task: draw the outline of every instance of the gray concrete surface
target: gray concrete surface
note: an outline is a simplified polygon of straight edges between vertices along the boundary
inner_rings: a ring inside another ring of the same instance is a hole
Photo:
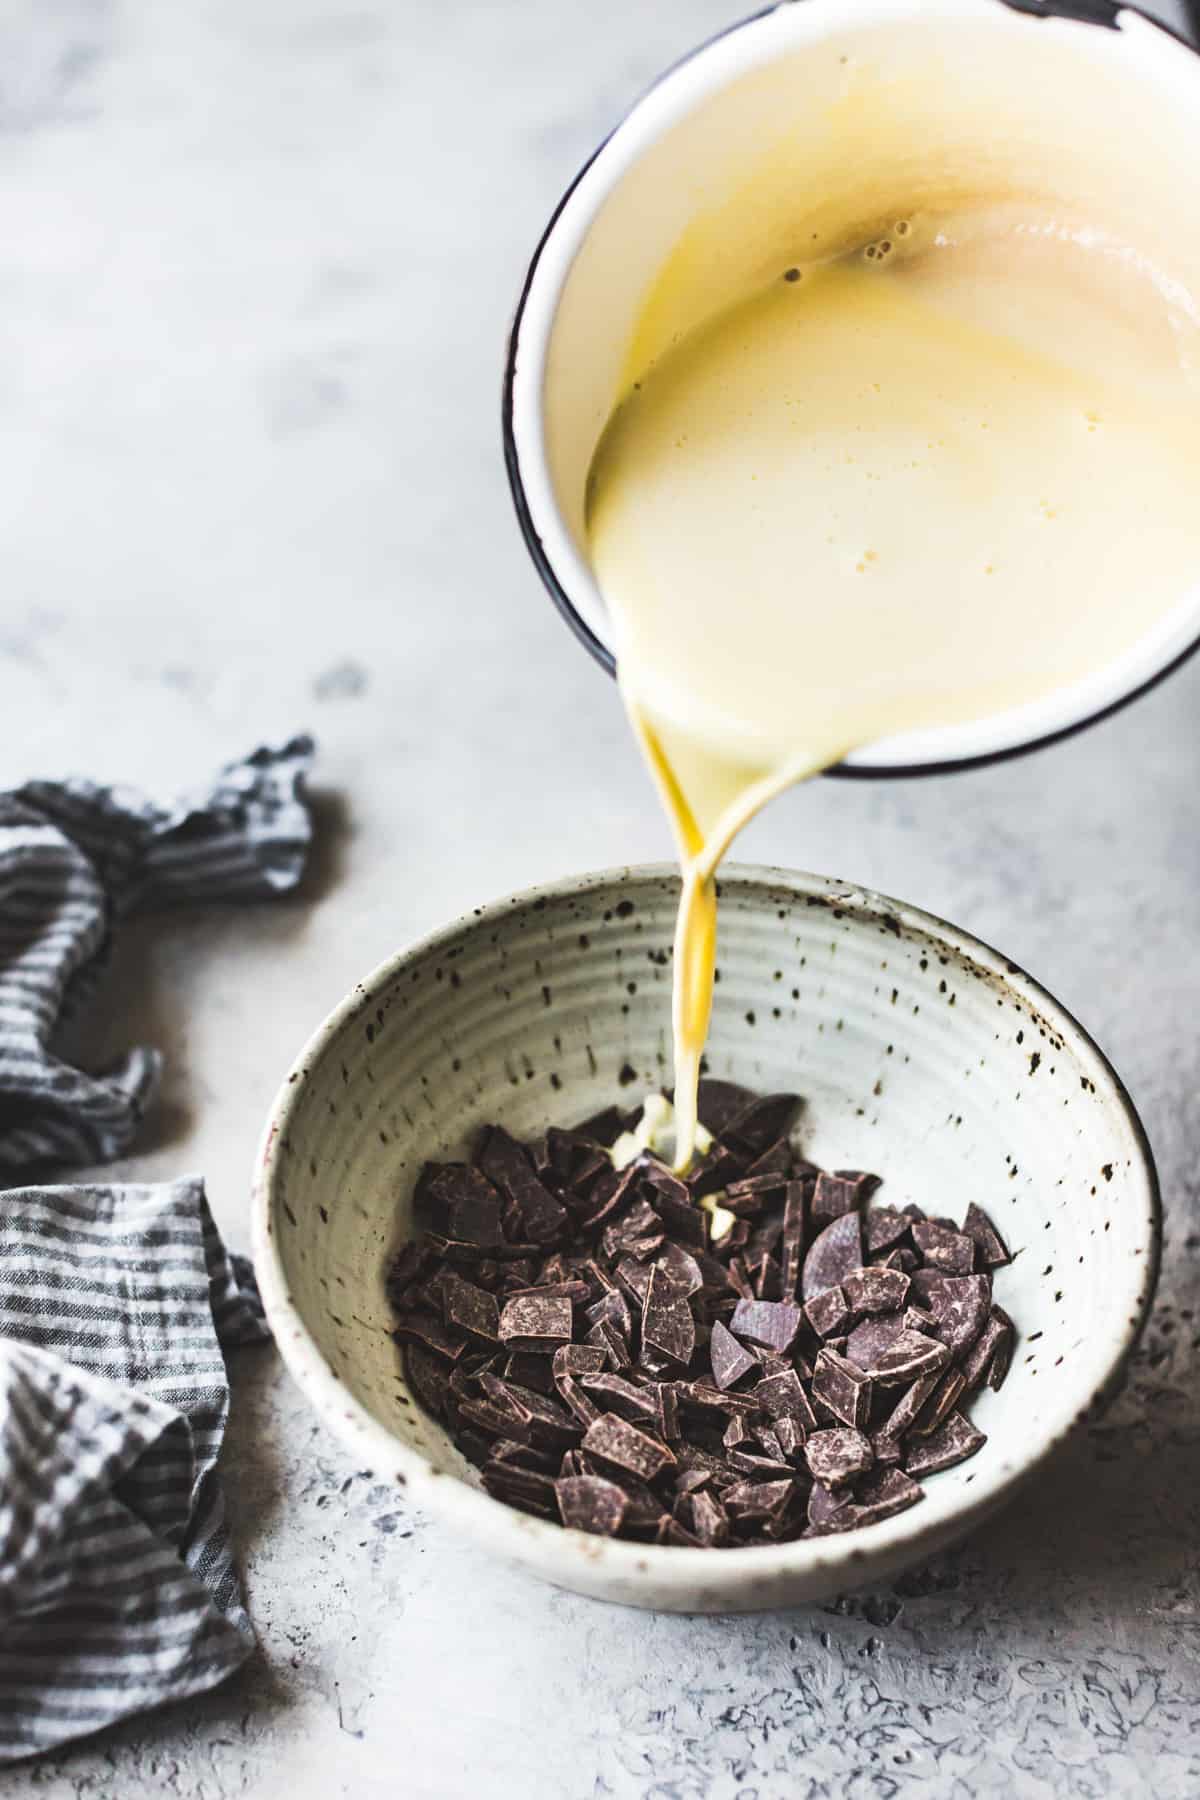
[[[322,847],[306,896],[270,910],[185,916],[128,931],[115,962],[97,1054],[143,1035],[168,1051],[167,1090],[131,1174],[203,1170],[226,1233],[245,1243],[248,1171],[278,1073],[309,1029],[359,974],[399,944],[485,897],[564,871],[667,854],[668,843],[609,686],[587,663],[543,598],[510,516],[496,431],[500,346],[525,259],[565,178],[661,64],[735,14],[731,0],[480,0],[433,6],[325,0],[8,0],[0,9],[0,545],[0,780],[73,769],[173,788],[258,739],[309,724],[319,733]],[[262,1652],[227,1689],[0,1778],[0,1792],[49,1800],[404,1795],[410,1800],[713,1800],[1192,1796],[1200,1792],[1200,1263],[1200,665],[1121,717],[1052,753],[982,774],[907,784],[816,783],[782,801],[746,835],[745,855],[853,877],[955,918],[1028,965],[1092,1028],[1131,1084],[1159,1155],[1170,1216],[1160,1306],[1122,1407],[989,1533],[934,1568],[829,1609],[752,1619],[655,1618],[606,1609],[491,1568],[344,1460],[266,1351],[240,1361],[227,1478]]]

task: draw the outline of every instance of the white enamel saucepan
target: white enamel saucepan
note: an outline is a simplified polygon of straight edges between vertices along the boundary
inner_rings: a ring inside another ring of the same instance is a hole
[[[1180,307],[1200,291],[1200,56],[1166,28],[1109,0],[787,0],[734,26],[680,61],[643,96],[586,165],[558,206],[529,269],[511,334],[503,416],[508,471],[520,522],[538,571],[570,626],[602,665],[614,670],[610,623],[589,561],[584,524],[585,486],[593,451],[614,403],[632,330],[657,272],[694,219],[720,213],[729,225],[701,289],[668,324],[677,333],[771,273],[803,242],[821,248],[848,228],[948,196],[1018,192],[1122,229],[1171,278]],[[873,776],[957,768],[1009,756],[1073,732],[1130,701],[1175,668],[1200,642],[1200,569],[1195,584],[1117,660],[1033,702],[971,722],[899,734],[858,748],[834,773]],[[852,67],[872,69],[887,106],[857,122],[851,152],[828,122]],[[1137,531],[1137,519],[1115,517],[1112,532]]]

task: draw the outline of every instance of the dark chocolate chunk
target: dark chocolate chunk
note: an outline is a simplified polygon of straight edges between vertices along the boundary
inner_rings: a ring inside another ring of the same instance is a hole
[[[713,1377],[718,1387],[723,1391],[730,1389],[747,1373],[758,1366],[755,1360],[731,1334],[719,1319],[713,1322],[709,1346],[709,1354]]]
[[[423,1311],[412,1311],[403,1315],[392,1334],[398,1341],[420,1344],[434,1354],[449,1362],[457,1360],[468,1347],[465,1338],[447,1328],[439,1317]]]
[[[800,1458],[805,1440],[808,1434],[805,1423],[797,1415],[784,1415],[775,1420],[775,1434],[779,1443],[781,1453],[785,1459],[794,1462]]]
[[[568,1223],[567,1212],[536,1174],[522,1147],[501,1126],[492,1126],[485,1133],[475,1159],[477,1166],[511,1201],[519,1217],[522,1240],[538,1245],[553,1243],[561,1237]]]
[[[559,1513],[564,1526],[600,1535],[613,1536],[620,1530],[628,1505],[626,1494],[613,1482],[595,1475],[576,1475],[560,1479],[555,1485]]]
[[[921,1375],[943,1370],[950,1362],[950,1351],[945,1345],[930,1337],[904,1329],[878,1355],[869,1365],[861,1365],[881,1387],[898,1385],[912,1381]]]
[[[647,1263],[638,1261],[633,1255],[626,1253],[615,1266],[614,1273],[639,1312],[644,1305],[650,1284],[651,1270]]]
[[[823,1227],[846,1214],[857,1210],[860,1202],[860,1190],[856,1181],[849,1181],[822,1171],[817,1177],[811,1203],[811,1214],[814,1225]]]
[[[724,1393],[713,1382],[703,1379],[675,1382],[675,1392],[678,1403],[687,1411],[726,1415],[745,1410],[755,1404],[751,1396],[741,1393]]]
[[[1002,1329],[1001,1336],[996,1348],[988,1378],[988,1385],[994,1391],[999,1391],[1007,1375],[1016,1338],[1016,1331],[1012,1320],[1004,1310],[998,1306],[993,1308],[993,1316],[999,1320]]]
[[[657,1259],[657,1266],[666,1273],[674,1287],[687,1298],[702,1290],[705,1284],[705,1275],[695,1255],[676,1243],[669,1241]]]
[[[797,1299],[803,1256],[803,1249],[806,1230],[807,1199],[808,1185],[802,1181],[791,1181],[786,1186],[780,1249],[782,1298],[791,1301]]]
[[[816,1363],[812,1386],[812,1399],[821,1402],[835,1418],[848,1427],[861,1431],[867,1425],[873,1391],[871,1379],[856,1364],[826,1347],[821,1350]]]
[[[887,1463],[899,1461],[902,1454],[902,1441],[941,1380],[941,1373],[935,1370],[914,1380],[904,1392],[891,1413],[879,1428],[871,1434],[873,1447],[878,1461]]]
[[[791,1369],[763,1377],[750,1392],[749,1399],[774,1419],[789,1417],[796,1418],[806,1431],[814,1429],[817,1423],[808,1398],[797,1372]]]
[[[747,1480],[725,1489],[721,1498],[728,1513],[737,1520],[769,1518],[782,1512],[794,1495],[796,1488],[794,1477],[790,1476],[767,1482]]]
[[[555,1379],[568,1374],[576,1377],[600,1373],[606,1365],[606,1352],[600,1347],[572,1343],[559,1346],[553,1353],[552,1373]]]
[[[852,1315],[841,1286],[826,1288],[806,1303],[804,1310],[809,1324],[818,1337],[826,1338],[844,1331],[850,1322]]]
[[[554,1502],[555,1484],[548,1476],[506,1465],[495,1465],[488,1463],[482,1471],[482,1481],[487,1492],[510,1505],[543,1518],[553,1518],[557,1515]]]
[[[955,1277],[942,1274],[935,1270],[920,1270],[911,1277],[914,1298],[935,1316],[936,1324],[929,1329],[951,1352],[956,1359],[962,1357],[986,1325],[991,1309],[991,1279],[987,1274]]]
[[[912,1228],[913,1242],[927,1265],[949,1275],[962,1276],[970,1274],[974,1270],[975,1249],[974,1240],[955,1229],[948,1229],[933,1220],[915,1223]]]
[[[570,1341],[573,1333],[573,1312],[571,1300],[565,1297],[544,1297],[535,1293],[508,1299],[499,1318],[499,1337],[510,1348],[528,1352],[551,1353],[560,1345]]]
[[[789,1134],[803,1104],[801,1097],[790,1094],[775,1094],[753,1099],[725,1123],[718,1134],[725,1143],[757,1156]]]
[[[935,1432],[928,1436],[909,1440],[904,1461],[906,1471],[912,1476],[929,1475],[951,1467],[975,1454],[986,1441],[986,1435],[975,1427],[961,1412],[953,1411]]]
[[[694,1196],[685,1183],[658,1164],[651,1164],[643,1171],[643,1187],[650,1205],[672,1237],[686,1245],[703,1250],[707,1248],[708,1213],[697,1204]]]
[[[794,1343],[803,1319],[802,1309],[792,1302],[784,1301],[740,1300],[737,1305],[730,1321],[730,1329],[736,1336],[778,1352],[788,1351]]]
[[[805,1258],[802,1280],[802,1293],[805,1303],[825,1290],[842,1284],[848,1275],[864,1265],[861,1224],[857,1211],[843,1215],[824,1228],[814,1241]]]
[[[649,1356],[656,1356],[680,1371],[687,1371],[695,1349],[695,1323],[688,1299],[673,1283],[664,1269],[657,1266],[651,1272],[642,1311],[640,1360],[646,1365]]]
[[[603,1415],[590,1426],[584,1436],[582,1448],[586,1454],[645,1481],[652,1481],[666,1469],[675,1465],[676,1458],[668,1448],[643,1431],[612,1413]]]
[[[808,1518],[811,1525],[821,1530],[829,1529],[837,1516],[856,1511],[847,1493],[835,1493],[820,1481],[815,1481],[810,1490],[807,1503]],[[847,1523],[858,1523],[856,1517]]]
[[[591,1326],[586,1335],[588,1343],[603,1350],[607,1358],[609,1367],[616,1372],[629,1368],[633,1362],[627,1336],[608,1319],[601,1319]]]
[[[907,1240],[912,1221],[903,1213],[887,1206],[873,1208],[865,1215],[866,1249],[871,1256],[889,1250]]]
[[[499,1344],[499,1310],[494,1296],[452,1272],[448,1272],[442,1282],[442,1294],[446,1323],[452,1329],[488,1344]]]
[[[904,1307],[910,1284],[909,1277],[898,1270],[875,1267],[862,1268],[848,1275],[843,1282],[842,1288],[848,1307],[856,1315],[878,1315],[890,1313]]]
[[[965,1387],[964,1376],[960,1370],[952,1367],[943,1373],[927,1404],[922,1410],[912,1429],[916,1436],[927,1436],[937,1429],[954,1408]]]
[[[730,1534],[730,1519],[725,1507],[717,1496],[707,1489],[701,1489],[685,1495],[676,1503],[675,1516],[705,1546],[721,1545],[728,1541]]]
[[[448,1390],[448,1365],[441,1359],[433,1355],[416,1342],[408,1345],[404,1360],[405,1369],[409,1382],[421,1405],[435,1418],[442,1419],[445,1415]]]
[[[546,1394],[554,1392],[553,1372],[545,1354],[515,1352],[506,1359],[502,1372],[504,1379]]]
[[[752,1091],[731,1082],[706,1077],[699,1082],[697,1093],[697,1109],[700,1122],[715,1137],[721,1136],[729,1123],[748,1108],[755,1099]]]
[[[830,1428],[810,1434],[804,1446],[804,1455],[813,1478],[829,1489],[836,1490],[868,1471],[873,1466],[874,1456],[869,1439],[860,1431],[848,1428]]]
[[[402,1310],[409,1290],[416,1286],[428,1269],[432,1259],[431,1252],[422,1242],[410,1241],[404,1245],[389,1267],[386,1278],[386,1291],[389,1302],[396,1310]]]
[[[988,1271],[1010,1264],[1012,1258],[989,1216],[973,1202],[968,1207],[962,1231],[974,1241],[976,1248],[976,1264],[981,1270]]]
[[[640,1422],[651,1422],[655,1417],[657,1410],[653,1386],[640,1384],[616,1374],[604,1372],[593,1375],[587,1373],[579,1377],[580,1385],[602,1410],[615,1412],[627,1419]]]
[[[667,1545],[684,1548],[705,1548],[700,1539],[690,1532],[670,1514],[664,1513],[657,1524],[655,1542],[660,1545]]]
[[[904,1472],[894,1467],[875,1469],[861,1479],[855,1489],[855,1505],[859,1514],[858,1523],[863,1525],[876,1523],[906,1510],[923,1497],[923,1489]]]
[[[880,1357],[893,1343],[905,1328],[905,1315],[897,1313],[868,1317],[849,1332],[846,1342],[845,1353],[851,1361],[868,1372],[876,1366]]]
[[[560,1398],[577,1419],[586,1427],[600,1416],[600,1410],[583,1390],[577,1378],[569,1374],[565,1374],[557,1378],[555,1383]]]

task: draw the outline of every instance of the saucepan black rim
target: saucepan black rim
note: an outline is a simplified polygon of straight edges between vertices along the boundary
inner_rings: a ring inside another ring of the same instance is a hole
[[[521,472],[513,421],[513,392],[520,334],[528,298],[541,258],[574,191],[617,130],[665,79],[716,43],[780,9],[774,4],[736,21],[703,41],[667,67],[627,110],[581,166],[556,205],[530,261],[509,332],[502,388],[502,428],[505,466],[516,515],[530,557],[558,612],[592,657],[611,676],[616,676],[615,658],[578,611],[559,580],[535,526]],[[1181,651],[1144,681],[1108,704],[1056,730],[1018,744],[968,757],[903,765],[837,764],[824,773],[837,778],[869,780],[955,773],[1011,760],[1070,738],[1124,709],[1166,680],[1200,649],[1200,633]],[[1055,17],[1117,30],[1122,12],[1142,17],[1195,53],[1197,44],[1138,6],[1116,4],[1116,0],[997,0],[1010,9],[1033,18]],[[1196,37],[1200,40],[1200,0],[1186,0],[1185,10]]]

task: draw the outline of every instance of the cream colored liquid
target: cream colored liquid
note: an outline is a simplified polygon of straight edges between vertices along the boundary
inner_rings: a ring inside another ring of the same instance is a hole
[[[1041,696],[1102,667],[1126,650],[1200,578],[1200,411],[1190,372],[1197,348],[1195,319],[1136,259],[1079,228],[999,209],[890,226],[884,250],[798,270],[688,335],[649,367],[639,369],[596,451],[588,489],[592,561],[614,622],[622,694],[673,823],[684,877],[673,972],[678,1167],[693,1153],[696,1084],[710,1017],[716,930],[713,872],[736,832],[775,791],[888,734],[982,717]]]

